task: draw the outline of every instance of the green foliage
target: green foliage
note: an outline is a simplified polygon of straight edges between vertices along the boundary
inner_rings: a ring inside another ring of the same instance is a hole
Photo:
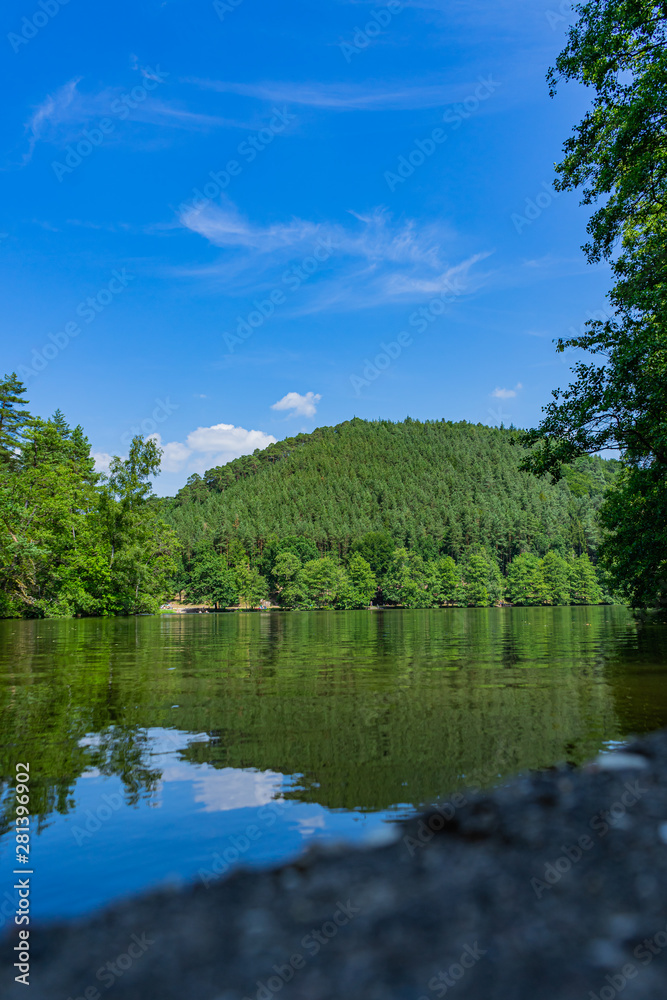
[[[593,0],[577,5],[578,21],[570,30],[567,45],[549,76],[552,94],[559,78],[580,81],[593,90],[593,104],[564,146],[564,160],[558,166],[560,190],[582,189],[582,204],[597,206],[588,224],[589,241],[583,248],[590,262],[609,261],[615,281],[610,296],[611,316],[587,322],[585,334],[557,342],[558,350],[583,350],[593,361],[581,361],[574,366],[575,379],[566,390],[556,389],[539,427],[526,434],[525,443],[538,446],[526,460],[526,468],[559,476],[562,463],[609,447],[618,449],[629,472],[608,495],[602,518],[610,533],[600,554],[615,584],[637,607],[660,603],[665,587],[662,568],[667,560],[667,540],[661,523],[644,504],[647,495],[663,496],[667,488],[667,125],[667,7],[651,0]],[[631,509],[642,514],[645,533],[641,540],[634,535],[640,526],[625,515]]]
[[[349,558],[347,566],[347,578],[340,587],[337,597],[336,607],[349,610],[368,607],[377,594],[377,581],[369,563],[363,558],[359,552],[354,552]]]
[[[498,566],[495,562],[482,547],[476,547],[467,553],[461,569],[461,580],[458,590],[458,602],[465,606],[487,606],[495,604],[501,601],[504,591],[504,582]]]
[[[516,433],[467,423],[354,420],[281,442],[191,480],[175,499],[160,502],[162,511],[182,539],[183,562],[178,578],[186,589],[196,566],[211,552],[222,553],[229,566],[252,566],[267,582],[270,594],[284,608],[365,608],[373,600],[403,608],[427,608],[448,605],[492,606],[504,600],[503,573],[523,551],[539,559],[549,552],[596,555],[599,539],[598,512],[620,463],[584,456],[566,469],[563,481],[550,485],[519,469],[522,453],[513,446]],[[541,604],[547,597],[527,592],[523,599]]]
[[[566,481],[551,485],[518,468],[523,452],[513,446],[514,432],[465,423],[365,421],[356,419],[281,442],[204,474],[209,496],[202,500],[201,481],[184,487],[174,499],[162,501],[162,513],[179,534],[183,547],[183,568],[186,575],[205,549],[227,553],[229,566],[244,559],[257,566],[274,589],[273,565],[281,551],[292,551],[303,563],[326,554],[343,563],[351,552],[357,552],[367,561],[381,586],[395,549],[405,547],[429,563],[445,554],[459,561],[470,546],[483,545],[504,572],[514,556],[527,550],[541,557],[550,549],[585,551],[595,558],[599,542],[598,509],[614,473],[613,466],[598,459],[582,458],[577,466],[574,492]]]
[[[353,543],[352,550],[360,555],[369,566],[374,574],[381,578],[389,569],[395,546],[390,533],[384,532],[369,532]]]
[[[403,547],[394,552],[382,584],[382,592],[385,601],[407,608],[426,608],[434,605],[435,599],[433,592],[429,585],[431,578],[426,574],[424,560],[416,553],[410,552]]]
[[[532,606],[546,603],[546,590],[541,560],[531,553],[522,553],[514,559],[509,568],[507,576],[508,595],[511,603],[521,606],[525,605]]]
[[[273,566],[272,574],[277,586],[278,590],[282,590],[295,579],[302,565],[297,555],[290,551],[283,551],[277,558]]]
[[[0,464],[0,615],[11,617],[62,617],[153,612],[169,593],[179,547],[175,532],[160,519],[149,497],[148,477],[159,469],[159,453],[153,441],[133,440],[128,460],[113,459],[108,478],[95,473],[88,440],[79,426],[71,430],[60,410],[47,422],[22,412],[21,422],[12,422],[15,447],[9,459]]]
[[[572,604],[590,605],[599,604],[603,601],[603,594],[595,570],[585,553],[573,562],[570,568],[570,595]]]
[[[28,404],[24,397],[26,390],[25,386],[17,377],[15,372],[5,376],[0,382],[0,464],[6,464],[12,461],[17,450],[22,445],[22,432],[30,418],[28,411],[20,408]]]
[[[567,561],[557,553],[552,551],[547,554],[541,563],[541,568],[544,587],[544,595],[545,603],[552,605],[561,605],[570,603],[570,567]]]
[[[299,572],[291,589],[291,597],[294,602],[294,606],[302,608],[331,608],[335,605],[342,590],[348,582],[342,568],[329,557],[308,561]]]
[[[247,608],[252,609],[257,608],[263,600],[267,599],[269,592],[268,582],[265,577],[261,576],[258,569],[244,564],[240,564],[236,567],[235,576],[236,586],[240,601],[245,604]]]
[[[610,496],[602,512],[603,523],[608,533],[605,549],[605,565],[611,568],[612,583],[617,587],[622,597],[636,607],[656,605],[664,607],[667,603],[667,489],[663,469],[657,465],[646,469],[630,468],[623,472],[618,485]]]
[[[196,603],[205,603],[225,608],[238,603],[238,592],[237,576],[235,572],[227,567],[226,559],[213,553],[206,553],[203,559],[195,564],[187,591],[187,598]]]
[[[451,556],[443,556],[435,562],[434,570],[437,578],[435,584],[435,593],[438,603],[443,604],[456,604],[460,582],[460,572],[454,560]]]

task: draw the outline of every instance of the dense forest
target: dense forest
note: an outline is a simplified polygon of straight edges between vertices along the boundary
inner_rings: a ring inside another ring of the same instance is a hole
[[[159,470],[159,452],[153,441],[133,440],[127,460],[113,459],[108,475],[96,474],[89,443],[79,425],[72,430],[59,410],[48,421],[32,416],[26,408],[25,387],[13,374],[0,381],[0,617],[62,617],[148,613],[156,611],[171,586],[179,544],[175,533],[159,518],[151,493],[150,477]]]
[[[446,421],[397,423],[356,419],[296,436],[191,478],[175,499],[163,502],[162,513],[181,539],[182,551],[177,586],[189,600],[228,606],[240,601],[252,607],[271,596],[284,608],[363,608],[372,601],[406,607],[485,606],[506,600],[520,604],[598,603],[605,599],[593,564],[600,541],[598,511],[606,491],[618,473],[618,462],[585,457],[574,462],[559,483],[551,484],[519,469],[523,454],[515,431]]]
[[[0,383],[0,617],[61,617],[153,613],[176,592],[190,602],[254,608],[269,600],[286,609],[363,608],[375,603],[399,607],[488,606],[506,601],[527,605],[590,604],[609,600],[594,565],[600,540],[598,510],[619,464],[593,457],[576,460],[559,483],[549,483],[519,468],[522,455],[515,431],[442,421],[422,423],[354,420],[290,438],[191,479],[174,499],[157,500],[149,482],[159,471],[160,451],[153,440],[133,439],[127,459],[113,458],[107,475],[96,472],[82,427],[70,428],[60,410],[46,421],[26,410],[25,387],[11,374]]]

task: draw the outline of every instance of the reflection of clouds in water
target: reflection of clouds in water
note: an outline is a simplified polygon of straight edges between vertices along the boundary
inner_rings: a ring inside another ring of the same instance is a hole
[[[319,814],[298,818],[296,818],[295,827],[304,839],[309,837],[318,831],[326,831],[326,819],[324,813],[320,812]]]
[[[192,784],[194,791],[194,802],[204,804],[204,812],[223,811],[265,805],[274,800],[282,801],[280,794],[284,784],[284,776],[274,772],[261,772],[231,768],[217,770],[206,765],[194,767],[186,762],[177,762],[164,769],[162,777],[164,783],[184,781]]]
[[[284,801],[281,794],[286,780],[282,774],[269,771],[262,772],[232,768],[217,769],[207,764],[194,764],[177,756],[179,752],[186,751],[190,744],[210,741],[209,734],[202,732],[197,734],[155,727],[144,731],[152,766],[161,771],[161,778],[151,797],[150,804],[153,808],[160,808],[162,801],[165,783],[186,782],[193,786],[193,802],[203,805],[202,812],[215,812],[267,805],[270,801]],[[101,734],[88,734],[78,741],[80,746],[98,748],[101,743]],[[101,774],[98,769],[90,768],[81,777],[96,777]],[[324,827],[323,819],[314,825]]]
[[[151,728],[146,731],[150,743],[150,752],[152,756],[186,750],[191,743],[209,742],[210,738],[208,734],[204,732],[196,734],[188,733],[175,730],[167,730],[159,728]]]

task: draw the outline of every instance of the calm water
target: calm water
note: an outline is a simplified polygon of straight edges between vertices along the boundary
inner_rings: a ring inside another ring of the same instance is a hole
[[[7,832],[14,799],[8,785],[17,761],[31,762],[32,806],[36,820],[32,838],[33,914],[48,919],[85,912],[105,902],[163,883],[213,878],[224,864],[265,865],[294,854],[312,839],[378,839],[391,821],[466,784],[492,784],[515,772],[564,760],[579,762],[630,734],[667,726],[667,625],[640,625],[622,608],[558,608],[387,612],[230,614],[77,621],[0,622],[0,811],[4,817],[0,842],[0,870],[7,874],[14,866]],[[15,908],[9,875],[0,882],[0,929]]]

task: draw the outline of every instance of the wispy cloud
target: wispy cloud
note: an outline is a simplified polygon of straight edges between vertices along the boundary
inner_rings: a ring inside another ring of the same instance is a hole
[[[125,87],[109,87],[94,92],[80,90],[81,78],[74,78],[44,99],[31,113],[24,127],[28,142],[28,150],[24,155],[24,163],[29,161],[38,142],[44,142],[61,146],[72,140],[90,123],[105,117],[120,121],[127,119],[133,122],[160,128],[181,129],[191,131],[205,131],[221,128],[249,128],[249,122],[196,112],[175,101],[170,101],[146,91],[143,101],[133,101],[129,106],[121,100],[131,92],[136,82],[129,79]],[[141,78],[158,82],[152,70],[140,70]]]
[[[72,107],[78,97],[77,88],[80,78],[75,78],[60,88],[53,94],[48,96],[39,106],[35,108],[24,126],[28,141],[28,150],[24,157],[24,162],[28,162],[32,156],[36,145],[45,135],[49,135],[54,128],[71,119]]]
[[[255,225],[241,215],[231,202],[224,202],[220,205],[210,204],[204,209],[188,209],[181,217],[181,221],[184,226],[204,237],[217,247],[237,248],[263,254],[269,254],[286,249],[291,249],[315,241],[320,227],[316,224],[296,219],[286,223],[274,224],[267,226]]]
[[[317,411],[317,404],[322,399],[321,395],[310,391],[304,395],[294,392],[289,392],[281,399],[272,405],[271,408],[278,411],[292,411],[289,415],[290,417],[299,416],[313,417]]]
[[[472,286],[472,268],[489,256],[489,252],[479,252],[455,263],[448,260],[447,250],[455,247],[456,237],[448,227],[440,223],[422,224],[410,219],[397,222],[387,210],[381,207],[365,214],[350,212],[348,222],[314,222],[297,218],[265,225],[253,222],[241,214],[231,202],[223,201],[220,205],[210,204],[199,210],[186,210],[181,217],[182,225],[222,250],[224,258],[212,264],[178,270],[179,275],[209,279],[231,296],[255,293],[276,284],[278,269],[282,275],[289,261],[297,275],[300,265],[318,245],[332,248],[324,264],[318,267],[316,276],[304,283],[298,298],[290,306],[293,315],[304,315],[326,309],[348,309],[395,302],[423,301],[425,297],[450,290],[454,279],[459,293]]]
[[[182,82],[192,84],[200,88],[270,102],[341,111],[410,110],[439,107],[464,99],[480,81],[472,79],[464,82],[450,83],[442,81],[428,82],[407,86],[403,83],[393,84],[381,83],[356,84],[347,82],[305,82],[273,81],[250,83],[194,78],[184,78]]]

